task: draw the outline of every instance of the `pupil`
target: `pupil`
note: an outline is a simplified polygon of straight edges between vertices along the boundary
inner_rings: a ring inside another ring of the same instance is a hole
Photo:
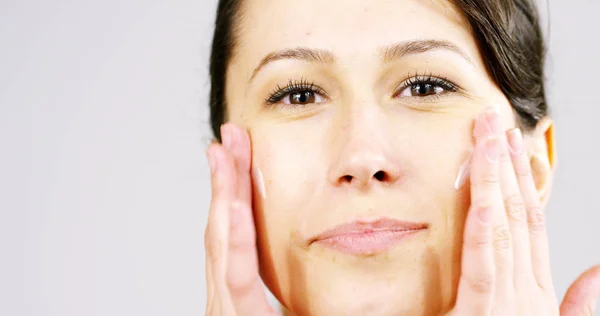
[[[426,95],[430,94],[432,88],[430,84],[420,84],[415,87],[416,92],[420,95]]]
[[[313,101],[313,95],[311,91],[305,91],[301,92],[298,92],[293,94],[292,99],[293,99],[293,103],[312,103]]]

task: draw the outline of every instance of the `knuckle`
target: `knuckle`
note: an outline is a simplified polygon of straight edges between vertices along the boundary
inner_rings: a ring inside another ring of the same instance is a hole
[[[239,229],[235,229],[231,231],[229,238],[229,246],[230,250],[237,251],[241,251],[245,250],[250,249],[256,246],[256,239],[255,235],[252,231],[241,228]]]
[[[525,218],[526,208],[523,200],[520,195],[514,195],[506,198],[504,204],[505,202],[506,211],[510,221],[517,222],[523,222]]]
[[[480,294],[484,294],[491,293],[493,289],[494,285],[493,276],[491,275],[487,275],[483,274],[479,276],[473,278],[469,280],[468,281],[469,287],[475,292]]]
[[[527,177],[531,175],[531,168],[530,164],[523,161],[519,161],[514,164],[515,174],[520,177]]]
[[[490,238],[487,233],[482,232],[475,235],[470,238],[467,238],[464,242],[466,247],[474,249],[478,249],[487,248],[491,247],[491,242]]]
[[[481,179],[481,184],[486,187],[495,187],[499,185],[499,179],[497,175],[492,173],[487,173],[483,175]]]
[[[211,262],[217,262],[219,259],[219,255],[222,251],[222,247],[221,243],[206,239],[205,242],[205,246],[207,257]]]
[[[205,228],[204,235],[204,244],[205,248],[207,248],[210,242],[211,237],[210,239],[211,232],[210,234],[210,229],[208,226]]]
[[[255,243],[253,239],[248,236],[241,235],[237,234],[232,234],[230,237],[229,246],[230,250],[235,251],[243,251],[255,246]]]
[[[546,223],[545,215],[541,207],[535,206],[537,207],[531,207],[528,213],[528,225],[531,232],[534,233],[545,231]]]
[[[507,163],[512,161],[511,157],[508,151],[507,150],[503,150],[500,152],[499,161],[501,163]],[[503,145],[505,146],[507,145],[505,141]]]
[[[502,225],[497,227],[494,229],[494,245],[496,249],[501,250],[505,250],[510,249],[511,245],[511,236],[509,228],[506,225]]]
[[[233,296],[243,296],[248,293],[252,291],[254,284],[249,276],[245,276],[234,274],[228,272],[226,280],[228,289]]]
[[[492,208],[493,208],[494,203],[492,202],[490,198],[482,197],[472,202],[472,204],[474,208],[474,212],[477,213],[484,210],[488,210]]]

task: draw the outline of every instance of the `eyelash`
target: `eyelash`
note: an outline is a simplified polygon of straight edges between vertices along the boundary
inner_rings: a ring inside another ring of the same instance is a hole
[[[325,90],[303,78],[299,80],[289,80],[287,84],[283,87],[278,85],[270,92],[269,97],[265,100],[266,104],[271,105],[279,103],[287,96],[291,94],[305,92],[310,92],[325,96],[326,96]],[[442,88],[448,92],[457,92],[461,90],[459,86],[453,83],[446,78],[440,76],[436,76],[432,74],[424,75],[415,74],[414,76],[411,76],[399,85],[395,91],[394,96],[395,97],[404,90],[418,84],[437,86]],[[433,96],[417,97],[415,98],[439,98],[439,95],[431,95]]]
[[[418,84],[421,85],[428,85],[441,87],[446,92],[457,92],[461,90],[459,86],[453,83],[446,78],[441,76],[436,76],[431,73],[427,75],[420,75],[416,74],[413,76],[409,75],[409,79],[405,80],[399,85],[395,91],[394,96],[395,97],[400,93],[406,89]],[[418,97],[416,98],[432,98],[430,97],[438,98],[440,95],[432,95],[434,96]]]
[[[273,90],[265,101],[269,105],[273,105],[283,100],[287,95],[295,93],[306,92],[310,92],[326,96],[324,89],[323,89],[311,82],[302,77],[300,80],[289,80],[287,85],[282,87],[278,85]]]

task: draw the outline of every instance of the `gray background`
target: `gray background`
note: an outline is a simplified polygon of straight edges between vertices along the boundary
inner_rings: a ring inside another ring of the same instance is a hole
[[[1,0],[0,11],[0,315],[203,315],[205,303],[203,236],[210,190],[204,150],[208,139],[207,108],[208,78],[206,69],[216,0],[81,0],[77,1]],[[552,201],[548,210],[554,279],[560,298],[579,272],[600,261],[600,205],[598,190],[600,151],[598,138],[600,56],[599,52],[600,2],[592,0],[553,0],[551,4],[549,95],[557,125],[559,164]]]

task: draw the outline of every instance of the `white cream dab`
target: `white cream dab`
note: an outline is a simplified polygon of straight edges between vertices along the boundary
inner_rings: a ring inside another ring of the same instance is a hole
[[[456,179],[454,185],[455,190],[458,190],[462,188],[466,182],[466,181],[470,175],[472,158],[473,157],[473,153],[474,152],[470,151],[467,159],[460,168]]]
[[[260,194],[263,199],[266,199],[266,192],[264,182],[263,175],[261,171],[257,165],[254,169],[254,181],[256,184],[258,188]]]

